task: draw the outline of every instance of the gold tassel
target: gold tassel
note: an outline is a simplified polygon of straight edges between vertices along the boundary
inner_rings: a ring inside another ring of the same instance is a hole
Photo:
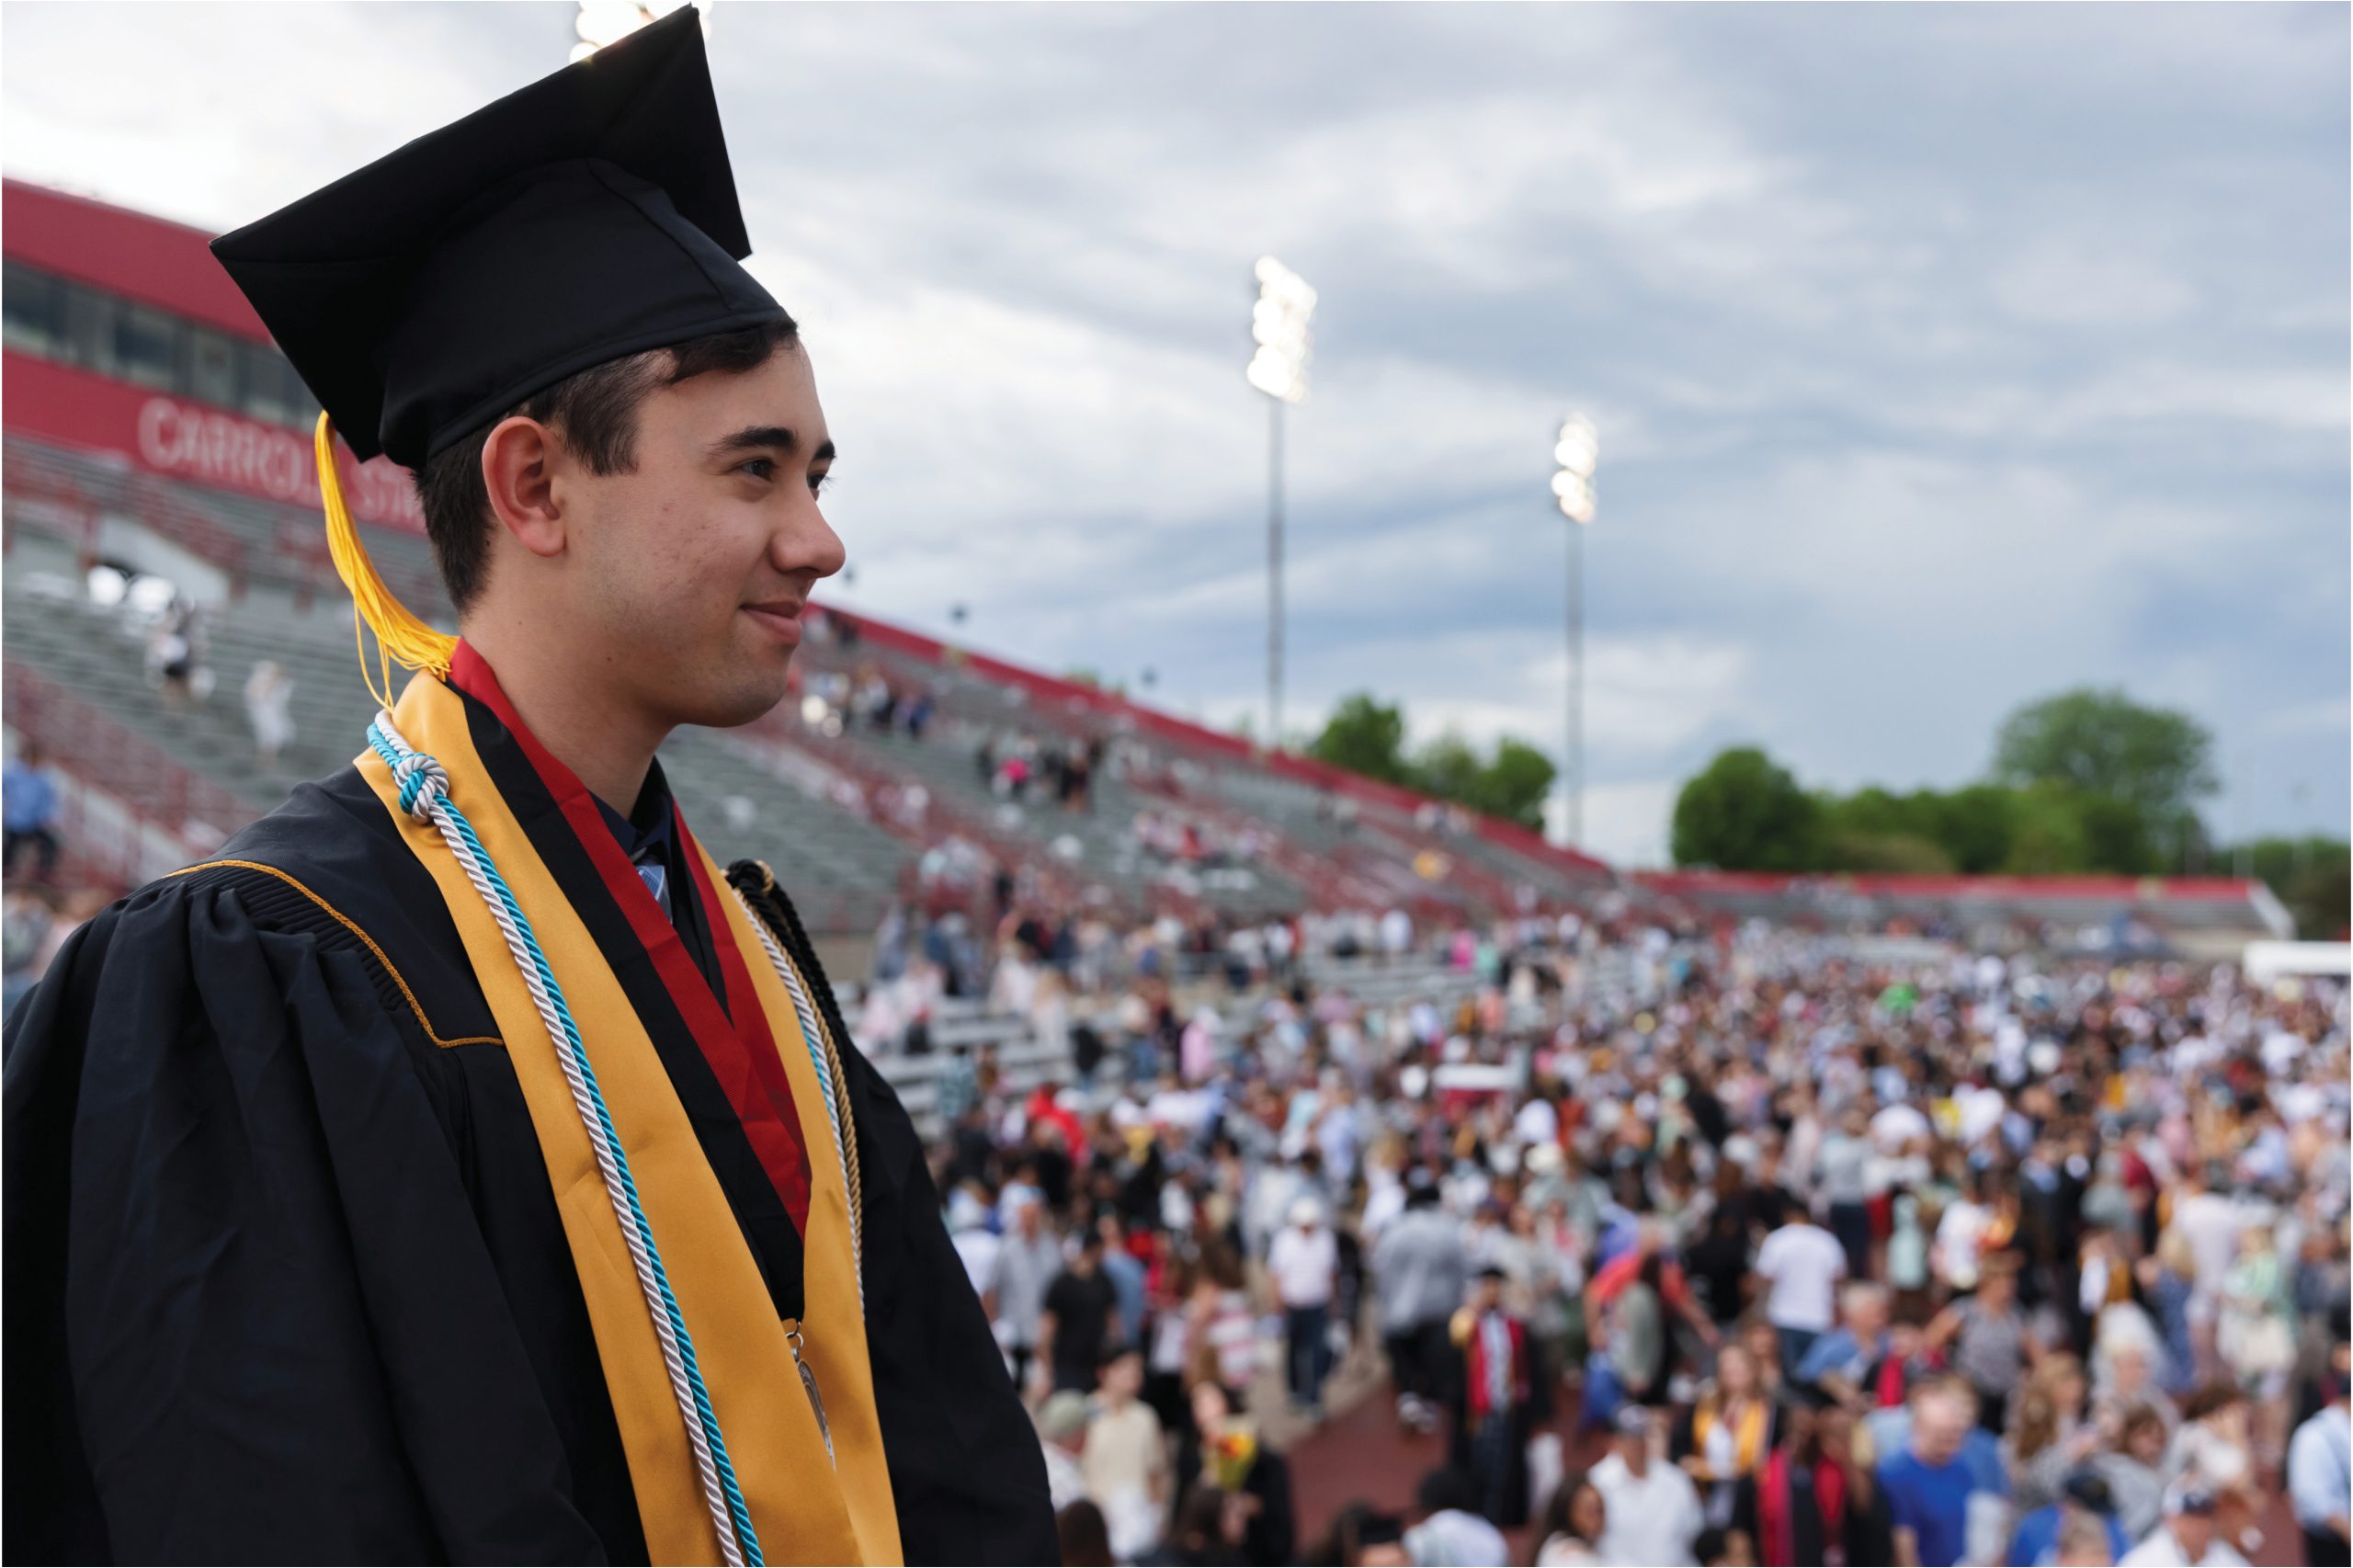
[[[339,472],[335,460],[335,432],[330,417],[323,411],[316,426],[315,450],[331,558],[354,603],[355,639],[364,680],[381,709],[389,712],[396,706],[392,674],[392,664],[447,678],[458,639],[438,631],[417,619],[381,581],[360,539],[341,490]],[[371,665],[361,625],[374,636],[378,655]]]

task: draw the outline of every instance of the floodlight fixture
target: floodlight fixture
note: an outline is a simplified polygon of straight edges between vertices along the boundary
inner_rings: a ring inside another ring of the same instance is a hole
[[[1249,384],[1268,396],[1289,403],[1302,402],[1308,392],[1307,372],[1312,346],[1310,324],[1317,295],[1303,278],[1272,256],[1261,257],[1253,271],[1260,290],[1252,313],[1252,335],[1256,349],[1245,373]]]
[[[1594,483],[1598,456],[1598,434],[1591,421],[1579,414],[1566,419],[1560,427],[1553,452],[1557,469],[1551,484],[1560,512],[1574,522],[1589,525],[1597,515],[1597,504]]]

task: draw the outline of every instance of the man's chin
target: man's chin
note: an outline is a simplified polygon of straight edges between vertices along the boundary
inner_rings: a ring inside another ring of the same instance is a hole
[[[773,711],[787,697],[786,661],[779,661],[771,667],[755,667],[748,663],[727,670],[696,695],[681,722],[716,729],[734,728],[753,723]]]

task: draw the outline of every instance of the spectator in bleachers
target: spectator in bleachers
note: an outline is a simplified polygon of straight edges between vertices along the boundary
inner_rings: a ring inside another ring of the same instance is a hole
[[[148,647],[149,668],[163,694],[166,708],[176,712],[184,710],[192,699],[202,696],[210,678],[202,667],[202,639],[201,618],[198,607],[187,599],[176,597],[151,633]]]
[[[39,745],[28,740],[6,763],[5,777],[0,778],[0,805],[5,805],[5,872],[12,878],[17,874],[20,851],[29,848],[34,853],[37,873],[44,881],[54,876],[62,846],[58,831],[63,803],[55,778]]]
[[[46,968],[45,954],[51,949],[50,932],[60,916],[60,894],[44,883],[12,881],[7,884],[5,895],[5,915],[0,915],[0,1017],[13,1010],[18,998],[38,982]]]
[[[274,661],[266,660],[256,663],[244,685],[244,699],[248,720],[255,738],[257,766],[266,773],[276,773],[283,749],[293,742],[294,732],[290,705],[295,684],[286,671]]]

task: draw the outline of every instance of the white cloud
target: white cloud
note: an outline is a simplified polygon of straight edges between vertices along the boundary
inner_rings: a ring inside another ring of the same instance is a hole
[[[1582,804],[1583,829],[1581,848],[1623,869],[1658,869],[1670,865],[1671,813],[1681,782],[1672,778],[1655,778],[1634,782],[1605,784],[1586,790]],[[1546,835],[1556,842],[1567,841],[1565,803],[1557,790],[1545,806]]]
[[[2040,324],[2089,326],[2144,326],[2170,321],[2195,308],[2199,296],[2190,284],[2141,249],[2110,242],[2099,247],[2067,239],[2033,242],[2002,267],[1992,280],[1995,298],[2018,319]]]

